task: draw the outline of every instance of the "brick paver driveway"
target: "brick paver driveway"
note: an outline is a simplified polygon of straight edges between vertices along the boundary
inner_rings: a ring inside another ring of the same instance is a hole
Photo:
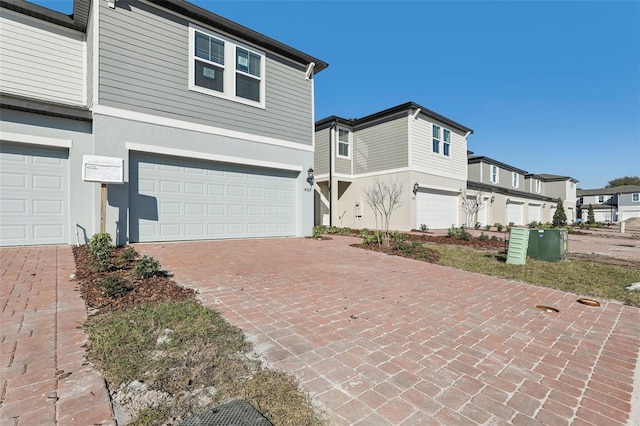
[[[328,242],[305,239],[281,239],[137,245],[138,250],[159,260],[181,284],[197,289],[203,302],[221,313],[234,325],[241,327],[270,365],[295,374],[317,402],[323,405],[334,425],[499,424],[530,425],[628,425],[634,374],[640,343],[640,309],[607,302],[596,308],[576,303],[576,295],[349,247],[356,238],[336,237]],[[560,310],[558,314],[537,309],[535,305],[550,305]]]

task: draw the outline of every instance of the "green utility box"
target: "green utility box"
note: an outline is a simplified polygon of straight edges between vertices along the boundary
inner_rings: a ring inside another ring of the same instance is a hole
[[[528,228],[519,228],[511,227],[509,233],[509,239],[506,263],[510,264],[523,265],[526,263],[526,258],[528,250],[529,239],[530,237]]]
[[[530,229],[529,233],[527,256],[536,259],[554,262],[566,260],[568,253],[568,233],[567,229]]]

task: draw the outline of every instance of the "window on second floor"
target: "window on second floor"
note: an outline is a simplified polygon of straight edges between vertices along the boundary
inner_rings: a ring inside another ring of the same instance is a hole
[[[438,126],[434,124],[433,126],[432,124],[432,150],[435,154],[440,152],[440,137],[441,139],[440,132],[441,128]]]
[[[541,182],[539,180],[535,180],[535,191],[536,193],[540,193],[541,191]]]
[[[337,155],[341,157],[350,158],[350,145],[351,133],[348,129],[338,128],[338,144]]]
[[[640,202],[640,193],[632,193],[632,202]]]
[[[499,169],[497,166],[493,165],[491,165],[490,168],[491,173],[490,175],[491,183],[498,183],[499,181]]]
[[[514,188],[518,188],[519,186],[519,176],[517,172],[512,172],[512,185]]]
[[[603,203],[604,201],[604,195],[599,195],[598,197],[598,201],[599,203]]]
[[[192,90],[246,104],[264,108],[265,98],[264,89],[265,59],[263,53],[245,46],[225,37],[191,25],[189,29],[190,41],[189,66],[190,70],[189,87]]]
[[[450,156],[450,152],[451,134],[449,130],[445,129],[443,129],[443,142],[444,140],[443,149],[443,155],[448,156]]]

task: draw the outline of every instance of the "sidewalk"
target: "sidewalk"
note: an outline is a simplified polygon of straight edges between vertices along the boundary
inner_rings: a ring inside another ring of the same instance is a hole
[[[85,305],[70,277],[75,268],[71,246],[39,246],[34,247],[0,248],[0,302],[2,309],[0,316],[0,426],[55,425],[115,425],[108,392],[103,378],[86,363],[84,346],[87,338],[81,327],[87,316]]]

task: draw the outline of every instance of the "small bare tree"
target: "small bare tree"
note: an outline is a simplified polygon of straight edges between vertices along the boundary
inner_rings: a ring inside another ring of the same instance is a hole
[[[484,196],[483,192],[476,192],[475,194],[471,194],[465,190],[462,195],[462,207],[466,217],[465,221],[468,228],[472,228],[477,222],[478,213],[481,208],[484,207]]]
[[[365,200],[367,204],[371,207],[374,213],[376,225],[376,229],[380,229],[379,226],[382,226],[382,240],[378,242],[385,247],[390,247],[390,234],[389,229],[391,216],[394,211],[401,206],[402,187],[397,180],[387,180],[383,181],[377,177],[375,177],[372,185],[364,188]]]

